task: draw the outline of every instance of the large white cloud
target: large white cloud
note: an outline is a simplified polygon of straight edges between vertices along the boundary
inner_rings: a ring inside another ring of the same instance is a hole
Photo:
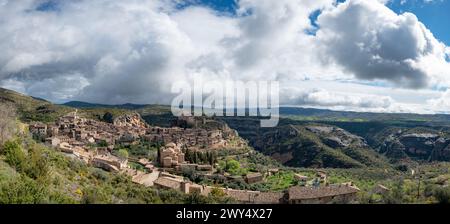
[[[392,106],[393,100],[389,97],[380,97],[375,95],[367,94],[351,94],[343,92],[331,92],[324,89],[318,89],[315,88],[304,91],[294,92],[298,89],[287,89],[288,93],[285,92],[284,103],[290,105],[314,106],[325,107],[349,107],[354,108],[377,109],[386,109]],[[295,94],[293,95],[293,91]]]
[[[408,13],[398,15],[379,2],[375,1],[352,0],[341,4],[337,7],[323,12],[317,21],[321,28],[317,34],[324,54],[326,58],[340,65],[348,72],[353,74],[359,79],[374,80],[378,79],[391,81],[400,86],[415,88],[427,87],[432,79],[441,75],[426,67],[426,60],[434,60],[445,66],[445,45],[439,42],[433,35],[417,18],[414,14]]]

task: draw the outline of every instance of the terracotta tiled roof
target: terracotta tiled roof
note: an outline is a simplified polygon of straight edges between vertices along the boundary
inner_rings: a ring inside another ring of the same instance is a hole
[[[253,202],[256,195],[261,192],[252,191],[234,190],[228,189],[224,191],[228,196],[238,201],[243,202],[249,202],[247,203]]]
[[[260,177],[263,175],[260,173],[249,173],[245,176],[248,178],[255,178]]]
[[[159,177],[158,179],[154,181],[154,184],[157,185],[173,189],[180,189],[182,181],[173,178],[167,177]]]
[[[288,191],[290,200],[309,199],[326,197],[340,195],[355,193],[356,193],[360,190],[359,189],[353,186],[345,185],[331,185],[333,186],[319,187],[321,188],[305,187],[291,187]]]
[[[254,198],[254,203],[259,204],[276,204],[280,203],[284,195],[284,193],[280,192],[263,192],[256,194]]]
[[[268,192],[250,191],[240,190],[228,189],[224,189],[224,191],[227,195],[228,196],[240,202],[248,203],[263,204],[276,204],[280,203],[284,195],[284,193],[280,192]]]

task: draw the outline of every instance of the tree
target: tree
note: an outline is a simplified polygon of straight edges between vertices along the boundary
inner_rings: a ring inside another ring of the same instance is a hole
[[[214,165],[216,162],[217,164],[218,156],[217,152],[214,151],[211,156],[211,158],[210,165]]]
[[[107,112],[103,115],[102,120],[108,123],[113,123],[114,117],[112,113],[108,112]]]
[[[10,104],[1,103],[3,104],[0,104],[0,115],[1,113],[0,120],[0,145],[4,144],[3,143],[14,135],[16,127],[16,120],[15,122],[16,112],[14,106]]]
[[[128,159],[129,155],[127,150],[125,149],[120,149],[117,154],[118,157],[122,159]]]
[[[159,163],[161,160],[161,150],[159,147],[157,150],[157,162]]]
[[[192,162],[194,163],[198,163],[198,159],[199,161],[198,156],[198,152],[195,152],[194,151],[193,156]]]
[[[208,164],[213,165],[213,157],[212,153],[208,152],[207,153],[207,160]]]
[[[228,160],[226,163],[226,171],[237,171],[240,167],[240,163],[238,161],[231,159],[232,160]]]
[[[204,163],[208,161],[208,152],[206,153],[199,152],[200,156],[200,163]]]
[[[191,162],[192,162],[192,154],[190,149],[188,147],[185,152],[185,160]]]
[[[108,143],[104,140],[102,140],[96,145],[99,147],[108,147]]]
[[[183,176],[184,176],[191,180],[191,181],[195,181],[198,180],[198,174],[195,170],[195,168],[189,167],[183,167],[181,171]]]

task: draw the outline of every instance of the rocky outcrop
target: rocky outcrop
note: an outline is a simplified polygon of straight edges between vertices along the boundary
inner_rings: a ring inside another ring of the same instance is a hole
[[[324,143],[330,147],[335,148],[344,147],[348,147],[349,145],[349,143],[347,142],[343,142],[339,137],[335,136],[331,136],[329,137],[324,137]]]
[[[407,133],[397,132],[389,135],[384,141],[379,150],[387,156],[394,159],[401,159],[410,158],[422,160],[435,161],[450,161],[450,140],[444,136],[440,134],[424,132],[413,132]]]
[[[361,147],[367,147],[366,141],[361,137],[350,133],[341,128],[329,126],[306,126],[306,129],[316,134],[321,137],[323,142],[327,145],[332,148],[345,148],[350,146]]]
[[[429,157],[434,148],[435,143],[439,136],[437,135],[432,134],[428,133],[415,133],[411,134],[408,134],[400,136],[399,140],[401,144],[405,146],[406,153],[409,155],[425,158]]]
[[[144,129],[148,127],[148,126],[138,113],[131,113],[129,114],[123,115],[118,117],[114,119],[113,123],[115,126],[124,127],[129,127],[140,128]]]

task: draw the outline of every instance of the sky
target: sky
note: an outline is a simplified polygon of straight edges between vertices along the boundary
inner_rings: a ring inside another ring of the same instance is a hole
[[[397,0],[392,2],[388,3],[388,7],[397,13],[401,13],[408,12],[414,13],[419,19],[422,22],[432,31],[436,38],[444,42],[448,47],[450,44],[450,32],[448,32],[448,28],[450,23],[450,1],[446,0],[438,0],[430,1],[427,3],[418,0],[406,1],[402,4],[402,1]]]
[[[170,90],[175,81],[190,81],[199,76],[208,81],[239,80],[246,81],[263,80],[280,82],[280,101],[282,105],[357,111],[383,112],[450,113],[450,13],[450,0],[277,0],[221,0],[135,0],[121,1],[99,0],[0,0],[0,86],[59,103],[75,100],[107,104],[136,103],[150,103],[169,104],[174,96]]]

